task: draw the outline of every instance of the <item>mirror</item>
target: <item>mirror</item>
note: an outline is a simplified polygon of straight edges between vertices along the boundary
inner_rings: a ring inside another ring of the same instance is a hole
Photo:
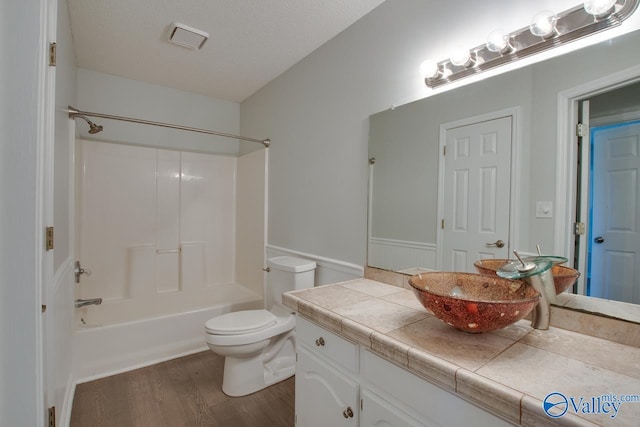
[[[442,133],[462,122],[482,121],[492,114],[509,114],[512,118],[512,151],[510,167],[510,192],[497,196],[509,198],[508,234],[504,240],[509,251],[516,249],[525,254],[535,254],[537,244],[544,252],[573,258],[575,249],[558,249],[558,236],[567,241],[573,240],[571,230],[559,229],[558,224],[569,224],[576,220],[576,200],[574,195],[556,195],[556,188],[561,180],[556,163],[559,136],[563,131],[559,117],[570,112],[558,111],[559,95],[579,86],[598,82],[624,70],[630,83],[640,76],[637,65],[640,61],[640,30],[614,39],[464,86],[372,115],[370,119],[369,149],[370,173],[368,266],[411,274],[416,268],[441,269],[442,261],[438,250],[445,243],[441,227],[444,211],[438,207]],[[607,116],[618,107],[606,96],[610,111],[602,111],[604,103],[596,108],[599,115]],[[577,174],[568,185],[576,188]],[[556,216],[561,216],[565,222],[558,222]],[[568,169],[571,159],[565,159]]]

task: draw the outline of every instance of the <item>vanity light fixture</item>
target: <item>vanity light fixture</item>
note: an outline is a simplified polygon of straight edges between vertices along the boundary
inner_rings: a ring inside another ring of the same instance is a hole
[[[461,49],[453,53],[450,58],[439,62],[424,61],[421,66],[421,74],[424,78],[426,86],[434,88],[462,78],[482,72],[547,50],[607,29],[618,26],[638,9],[639,0],[589,0],[577,6],[559,13],[543,11],[535,15],[531,25],[510,33],[505,33],[499,30],[493,31],[489,36],[486,44],[470,49]]]
[[[605,18],[610,15],[614,11],[614,7],[616,3],[616,0],[591,0],[584,2],[584,8],[587,13],[595,17],[600,19]]]
[[[469,50],[462,47],[456,47],[453,52],[449,60],[453,65],[466,68],[473,66],[475,62],[472,58]]]
[[[502,30],[498,29],[491,32],[487,38],[486,47],[490,52],[499,53],[508,53],[512,51],[513,47],[510,43],[510,36]]]
[[[545,10],[536,14],[533,19],[529,27],[531,34],[544,38],[548,38],[552,37],[557,34],[556,23],[558,18],[554,12],[549,10]]]

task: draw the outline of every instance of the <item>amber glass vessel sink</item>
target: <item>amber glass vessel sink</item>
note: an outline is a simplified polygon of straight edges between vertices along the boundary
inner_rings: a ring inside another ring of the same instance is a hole
[[[554,263],[551,272],[553,277],[556,295],[562,293],[574,284],[580,275],[579,271],[572,268]],[[510,260],[505,259],[483,259],[474,262],[474,266],[480,274],[484,274],[497,276],[496,271]],[[553,261],[554,261],[554,257],[546,257]],[[555,257],[560,260],[563,258]]]
[[[525,317],[535,306],[539,302],[540,294],[531,286],[521,281],[505,279],[495,276],[466,273],[444,272],[429,272],[410,277],[409,282],[416,296],[423,306],[441,320],[457,329],[468,332],[477,333],[503,328]]]

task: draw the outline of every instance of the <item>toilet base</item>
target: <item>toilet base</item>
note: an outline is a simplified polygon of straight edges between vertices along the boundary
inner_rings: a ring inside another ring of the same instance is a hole
[[[289,378],[295,374],[295,356],[294,335],[292,331],[279,338],[264,351],[256,355],[247,357],[225,356],[222,390],[226,395],[234,397],[243,396],[256,392],[274,384]]]

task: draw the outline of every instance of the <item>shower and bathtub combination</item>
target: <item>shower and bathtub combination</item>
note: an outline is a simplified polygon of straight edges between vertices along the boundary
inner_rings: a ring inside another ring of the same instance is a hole
[[[264,308],[266,184],[269,142],[211,131],[123,117],[85,112],[69,107],[69,118],[81,118],[89,124],[91,137],[104,129],[87,118],[99,117],[236,138],[232,145],[225,144],[217,153],[215,147],[206,153],[180,150],[179,140],[171,149],[114,143],[103,140],[77,139],[76,144],[76,240],[76,253],[85,270],[91,270],[92,275],[80,274],[76,290],[75,377],[85,379],[102,376],[165,359],[207,349],[202,334],[203,325],[209,319],[229,312]],[[261,143],[265,148],[255,144],[242,146],[242,140]]]

